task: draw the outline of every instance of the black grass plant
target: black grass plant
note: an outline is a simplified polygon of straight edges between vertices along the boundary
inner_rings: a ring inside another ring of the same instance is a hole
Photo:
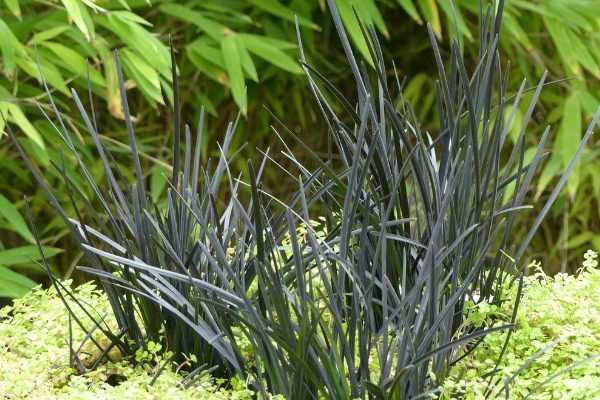
[[[503,302],[501,288],[523,276],[522,253],[556,195],[543,207],[527,238],[516,244],[511,233],[520,213],[530,208],[523,201],[543,157],[550,128],[545,131],[532,158],[525,161],[525,135],[546,75],[531,89],[524,83],[514,96],[507,95],[508,69],[503,69],[498,45],[503,3],[481,9],[478,63],[467,70],[457,42],[444,63],[434,35],[430,34],[438,76],[436,82],[438,132],[426,131],[403,94],[403,81],[386,64],[373,28],[362,27],[372,58],[366,63],[356,58],[332,0],[330,10],[356,84],[355,97],[345,97],[324,74],[311,67],[301,51],[300,58],[316,105],[329,125],[330,156],[322,158],[305,145],[299,135],[277,120],[273,134],[281,139],[291,168],[282,171],[296,181],[297,189],[286,202],[273,197],[259,183],[264,168],[279,167],[266,152],[257,162],[249,162],[247,178],[230,170],[232,158],[230,146],[237,122],[229,124],[217,161],[200,163],[204,115],[195,130],[181,124],[177,77],[173,56],[174,136],[172,171],[164,201],[152,202],[137,151],[136,139],[121,69],[117,68],[135,178],[131,183],[115,167],[98,134],[93,107],[89,113],[74,90],[73,97],[105,168],[106,183],[93,182],[56,107],[53,125],[64,141],[66,156],[75,158],[94,198],[87,198],[70,179],[59,162],[56,166],[69,189],[74,215],[68,215],[23,153],[24,158],[88,257],[81,269],[100,279],[112,306],[119,330],[107,333],[126,355],[154,340],[176,354],[195,354],[201,368],[221,377],[241,376],[263,397],[279,393],[287,399],[410,399],[434,395],[452,366],[489,331],[514,328],[513,324],[487,329],[465,329],[465,301]],[[506,140],[513,116],[505,111],[511,105],[515,110],[527,91],[533,92],[516,146]],[[305,167],[289,149],[286,139],[303,148],[314,168]],[[559,192],[598,119],[597,115],[554,193]]]

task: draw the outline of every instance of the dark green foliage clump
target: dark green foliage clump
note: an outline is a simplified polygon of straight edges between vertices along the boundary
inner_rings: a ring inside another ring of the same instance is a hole
[[[101,279],[119,328],[113,332],[97,320],[96,324],[125,355],[159,341],[177,357],[194,354],[202,368],[221,378],[242,377],[261,395],[282,394],[286,399],[349,398],[403,399],[435,393],[460,353],[456,349],[477,341],[489,332],[513,328],[515,315],[501,327],[463,329],[466,301],[496,303],[507,279],[518,278],[517,304],[522,286],[521,255],[574,165],[572,161],[526,237],[513,252],[511,233],[536,169],[541,162],[549,128],[542,137],[531,160],[525,161],[525,132],[545,77],[536,86],[516,144],[508,149],[505,109],[520,103],[525,86],[513,97],[506,96],[508,77],[502,70],[498,49],[502,9],[488,8],[482,17],[477,64],[469,73],[456,43],[445,67],[432,32],[433,62],[437,69],[436,94],[440,130],[435,135],[423,130],[415,112],[403,96],[403,84],[397,76],[390,74],[373,28],[361,27],[374,65],[358,62],[332,1],[329,7],[356,84],[355,98],[345,97],[324,75],[309,65],[300,46],[300,59],[317,106],[329,127],[330,153],[323,158],[306,146],[298,135],[279,122],[273,130],[287,150],[286,137],[305,150],[314,168],[301,164],[290,150],[284,152],[296,170],[281,170],[293,178],[298,186],[285,202],[266,193],[260,183],[265,169],[271,167],[268,152],[260,162],[248,162],[249,177],[235,176],[229,148],[237,122],[229,125],[217,160],[200,165],[204,115],[193,138],[192,129],[182,125],[176,72],[173,64],[174,119],[174,155],[166,198],[157,200],[150,196],[140,158],[120,66],[116,57],[122,105],[132,153],[133,183],[125,180],[100,140],[93,107],[88,114],[76,91],[72,93],[103,165],[107,183],[94,182],[55,106],[56,129],[96,198],[86,198],[59,162],[55,165],[71,195],[74,215],[68,215],[34,167],[29,165],[86,255],[86,266],[79,268]],[[578,150],[578,155],[593,130],[594,120]],[[315,230],[310,220],[322,220],[322,226]]]

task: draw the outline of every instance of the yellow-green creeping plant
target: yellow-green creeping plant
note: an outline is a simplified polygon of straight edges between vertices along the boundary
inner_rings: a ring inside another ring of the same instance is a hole
[[[577,275],[559,274],[552,278],[545,275],[538,264],[533,264],[537,272],[526,278],[526,284],[517,319],[517,327],[513,334],[505,356],[500,365],[501,370],[500,379],[488,399],[505,399],[507,386],[509,399],[554,400],[585,400],[600,399],[600,273],[597,253],[590,250],[584,256],[583,266]],[[451,373],[444,386],[444,399],[483,399],[488,380],[482,376],[492,369],[506,337],[504,332],[489,334],[474,353],[461,361]],[[470,322],[474,324],[505,324],[510,318],[510,311],[493,306],[481,304],[471,310]],[[514,288],[508,294],[514,296]]]
[[[185,389],[180,386],[183,377],[175,372],[176,366],[166,368],[151,385],[161,363],[144,362],[149,357],[166,357],[157,353],[161,350],[149,345],[147,354],[140,353],[135,356],[142,361],[136,365],[121,358],[118,352],[111,354],[112,361],[101,365],[95,370],[79,376],[69,365],[68,334],[68,314],[62,302],[53,289],[45,290],[38,287],[24,297],[16,300],[13,305],[0,309],[0,400],[23,399],[47,400],[54,399],[84,400],[121,399],[161,399],[252,400],[252,392],[246,388],[243,382],[231,382],[230,387],[235,388],[226,390],[207,374],[191,387]],[[109,305],[105,296],[90,282],[75,289],[75,294],[104,317],[109,325],[113,323]],[[85,336],[84,332],[73,323],[73,343],[80,344]],[[94,358],[94,350],[90,349],[88,357]],[[86,362],[84,348],[82,362]]]

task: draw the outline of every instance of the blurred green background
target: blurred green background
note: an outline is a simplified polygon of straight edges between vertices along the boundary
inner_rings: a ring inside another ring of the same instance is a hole
[[[0,2],[0,185],[0,297],[17,297],[45,276],[35,262],[38,255],[24,216],[25,198],[30,204],[56,274],[69,278],[82,255],[69,239],[68,232],[24,167],[4,130],[7,123],[13,125],[20,141],[54,187],[63,188],[65,205],[67,187],[53,168],[52,163],[71,172],[75,160],[60,152],[59,137],[43,114],[52,114],[50,101],[41,84],[43,75],[59,109],[67,116],[65,123],[73,133],[90,170],[102,182],[102,169],[91,140],[85,133],[68,90],[74,87],[89,108],[87,90],[89,78],[99,132],[118,162],[128,151],[112,51],[119,48],[143,158],[150,170],[151,195],[157,197],[165,188],[165,166],[159,160],[169,156],[171,136],[169,40],[176,49],[183,104],[183,119],[194,126],[202,105],[210,115],[210,135],[205,138],[204,153],[209,158],[229,121],[241,110],[243,115],[236,137],[238,147],[247,143],[237,160],[242,171],[247,157],[260,157],[259,149],[271,148],[272,158],[285,164],[267,107],[318,151],[327,151],[327,131],[313,104],[299,65],[294,21],[297,15],[307,58],[351,97],[353,85],[324,0],[229,0],[155,1],[137,0],[5,0]],[[550,77],[526,136],[535,144],[548,122],[555,128],[549,154],[528,201],[539,208],[577,146],[584,127],[600,103],[600,0],[507,0],[501,46],[514,93],[525,77],[528,87],[534,86],[546,68]],[[387,55],[406,82],[405,97],[412,102],[424,127],[435,135],[437,129],[433,77],[435,67],[425,24],[429,23],[446,53],[451,38],[458,38],[466,55],[475,58],[480,0],[336,0],[338,10],[357,50],[368,60],[368,52],[356,18],[377,28]],[[588,248],[600,248],[600,139],[596,134],[564,192],[529,248],[529,255],[541,259],[548,272],[569,271],[568,265]],[[273,168],[264,183],[273,192],[284,195],[290,191]],[[528,102],[523,100],[511,128],[511,140],[517,137]],[[124,156],[122,173],[132,172]],[[526,233],[527,221],[522,221],[520,235]],[[79,177],[69,174],[76,187]],[[302,149],[294,149],[301,159]]]

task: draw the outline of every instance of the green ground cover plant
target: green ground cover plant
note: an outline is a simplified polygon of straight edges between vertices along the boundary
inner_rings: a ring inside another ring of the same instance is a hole
[[[163,178],[165,190],[157,193],[143,165],[119,52],[114,53],[122,110],[130,148],[129,167],[125,171],[100,138],[91,84],[85,97],[70,91],[101,165],[104,179],[98,181],[87,165],[78,138],[46,86],[52,112],[48,122],[63,144],[61,157],[51,161],[55,176],[61,177],[71,206],[62,208],[56,189],[44,178],[9,126],[11,141],[85,256],[77,268],[100,279],[116,323],[111,325],[55,278],[45,257],[40,261],[74,320],[101,354],[90,366],[83,361],[81,350],[72,352],[70,362],[82,373],[95,369],[116,352],[138,363],[152,361],[154,352],[182,365],[193,358],[199,365],[190,375],[206,371],[232,388],[239,379],[263,399],[273,394],[289,399],[391,399],[437,396],[461,349],[491,333],[505,331],[503,349],[495,362],[500,363],[515,325],[525,280],[522,258],[536,230],[559,195],[592,134],[600,112],[596,114],[550,196],[538,213],[523,240],[513,242],[512,234],[518,215],[529,209],[524,198],[543,159],[550,128],[546,128],[534,151],[527,153],[525,136],[547,75],[529,89],[524,82],[514,96],[507,95],[509,76],[503,69],[498,47],[503,8],[487,7],[481,17],[477,63],[468,69],[457,40],[444,64],[434,30],[429,29],[437,75],[435,96],[439,129],[434,135],[424,128],[412,105],[403,95],[404,84],[397,75],[390,79],[376,30],[372,25],[359,25],[373,65],[357,58],[334,0],[327,3],[356,86],[349,96],[309,62],[297,24],[300,64],[330,137],[327,155],[314,152],[293,129],[273,115],[273,135],[279,139],[293,168],[282,167],[265,149],[261,160],[247,162],[247,175],[234,169],[240,152],[231,145],[240,118],[229,124],[216,159],[201,162],[205,117],[201,111],[196,129],[184,124],[175,54],[171,51],[173,107],[173,160]],[[473,307],[483,302],[499,305],[508,280],[514,283],[513,312],[504,325],[480,326],[465,324]],[[296,189],[285,200],[272,195],[261,184],[265,171],[272,168],[294,180]],[[531,92],[517,140],[508,140],[516,106]],[[302,147],[310,164],[298,159],[287,143]],[[32,231],[37,247],[44,254],[37,230]],[[91,327],[76,316],[81,311],[91,320]],[[94,339],[95,332],[107,338],[107,346]],[[76,164],[76,174],[67,168],[65,158]],[[310,222],[316,219],[322,225],[318,233]]]
[[[137,366],[127,360],[117,359],[100,365],[95,371],[80,376],[69,364],[69,351],[64,338],[68,336],[69,317],[56,290],[38,287],[0,312],[0,365],[0,391],[6,399],[36,398],[53,399],[100,399],[109,398],[138,399],[162,399],[166,397],[177,399],[243,400],[253,398],[247,388],[240,382],[237,390],[224,390],[210,375],[205,375],[188,388],[180,387],[186,375],[174,373],[180,365],[171,362],[155,377],[161,364],[148,363]],[[502,363],[499,383],[491,398],[505,397],[504,380],[510,378],[509,399],[567,399],[591,399],[600,395],[599,359],[600,351],[600,273],[594,251],[588,251],[584,257],[584,264],[576,276],[561,274],[552,278],[536,268],[527,280],[514,338]],[[444,383],[443,399],[483,399],[487,380],[485,375],[493,366],[493,359],[502,346],[502,336],[492,332],[483,343],[467,357],[460,361]],[[477,326],[507,322],[511,310],[486,303],[472,306],[468,322]],[[92,282],[74,289],[74,294],[106,316],[108,324],[113,324],[108,299]],[[83,341],[86,333],[74,326],[72,334],[77,341]],[[510,290],[505,296],[515,295]]]
[[[170,152],[170,136],[164,133],[171,122],[160,112],[163,104],[172,102],[168,47],[169,37],[177,44],[180,74],[189,84],[181,95],[182,106],[197,117],[200,103],[214,117],[201,147],[206,156],[240,106],[248,115],[233,140],[238,146],[246,136],[250,144],[242,151],[247,156],[257,145],[265,148],[271,137],[269,116],[261,111],[264,104],[286,118],[286,122],[305,137],[316,151],[327,152],[326,135],[312,134],[325,128],[316,111],[305,104],[301,68],[297,61],[294,16],[299,15],[305,50],[314,65],[331,72],[330,77],[345,94],[355,85],[344,65],[344,51],[336,42],[335,29],[322,0],[254,0],[250,1],[192,0],[187,1],[103,0],[11,0],[0,3],[0,33],[4,39],[0,48],[0,110],[7,121],[25,134],[19,138],[53,185],[63,185],[49,163],[59,158],[61,141],[42,114],[52,108],[41,86],[38,62],[56,101],[65,112],[65,122],[78,133],[86,130],[71,102],[68,87],[86,90],[87,78],[91,79],[102,142],[114,152],[116,161],[126,165],[128,148],[112,51],[120,49],[130,100],[134,104],[140,155],[159,190],[166,165],[160,161]],[[598,4],[593,0],[557,0],[538,2],[507,0],[500,44],[513,63],[511,69],[534,83],[545,68],[548,72],[548,86],[539,99],[547,112],[533,115],[530,133],[526,140],[531,153],[547,122],[561,127],[551,139],[553,152],[529,198],[543,204],[574,150],[581,132],[597,106],[599,49]],[[382,47],[395,58],[397,71],[406,78],[405,97],[413,103],[425,129],[437,130],[435,83],[426,78],[435,73],[424,23],[429,22],[443,54],[451,52],[451,38],[459,39],[467,67],[476,64],[477,23],[480,12],[478,0],[399,0],[395,1],[337,0],[337,9],[358,54],[370,60],[367,43],[362,37],[359,22],[372,23],[383,38]],[[567,195],[560,197],[527,252],[548,258],[544,264],[560,270],[560,260],[578,255],[585,246],[598,245],[600,181],[597,142],[595,138],[574,170]],[[50,264],[65,277],[70,277],[82,253],[46,203],[43,192],[20,167],[17,154],[0,132],[0,193],[13,207],[22,212],[22,193],[32,194],[32,206],[39,219],[44,218],[43,244],[64,249]],[[6,216],[0,213],[1,249],[30,245]],[[42,270],[3,265],[20,276],[4,271],[23,288],[44,279]],[[103,179],[103,165],[92,157],[95,145],[85,134],[79,134],[83,156],[96,180]],[[293,191],[293,180],[279,181],[279,174],[266,170],[263,184],[284,194]],[[509,140],[518,139],[520,121],[527,112],[525,101],[516,109]],[[70,207],[67,195],[57,198],[65,208]],[[273,156],[284,165],[289,160],[275,152]],[[22,295],[23,290],[5,292],[4,296]],[[77,165],[67,158],[68,172]],[[295,147],[295,153],[302,159],[302,148]],[[516,230],[514,235],[525,236],[525,230]],[[247,168],[240,157],[238,168]],[[86,279],[76,273],[77,282]],[[518,81],[510,89],[518,91]]]
[[[531,274],[526,279],[526,286],[518,314],[516,329],[506,355],[502,362],[494,390],[490,394],[491,398],[529,399],[594,399],[600,397],[600,271],[598,267],[598,254],[590,249],[584,255],[583,265],[575,275],[559,274],[552,278],[542,271],[539,263],[531,263]],[[486,337],[477,350],[462,360],[453,371],[451,376],[444,384],[445,389],[443,399],[486,399],[488,379],[484,376],[493,366],[494,358],[502,348],[503,338],[495,332]],[[501,324],[509,318],[510,310],[503,307],[482,303],[473,306],[471,314],[468,318],[469,323],[479,326],[483,324]],[[505,293],[508,299],[515,295],[514,289]]]
[[[153,352],[150,359],[145,358],[142,364],[123,359],[119,353],[111,353],[111,361],[102,364],[94,370],[82,376],[70,363],[70,351],[66,340],[71,334],[74,342],[82,343],[86,338],[87,332],[74,324],[55,288],[46,289],[36,288],[0,311],[0,397],[6,400],[29,399],[71,399],[75,400],[96,399],[166,399],[249,400],[253,398],[251,391],[246,388],[243,382],[234,382],[235,389],[225,390],[222,384],[208,375],[199,376],[194,382],[183,385],[185,365],[171,363],[168,354]],[[109,325],[115,324],[107,297],[92,283],[87,283],[74,289],[73,294],[88,304]],[[89,366],[98,355],[93,346],[88,345],[81,352],[84,362]],[[75,315],[84,323],[92,325],[92,321],[80,309]],[[95,335],[97,340],[104,340],[101,335]],[[77,308],[77,303],[70,301],[71,306]]]

